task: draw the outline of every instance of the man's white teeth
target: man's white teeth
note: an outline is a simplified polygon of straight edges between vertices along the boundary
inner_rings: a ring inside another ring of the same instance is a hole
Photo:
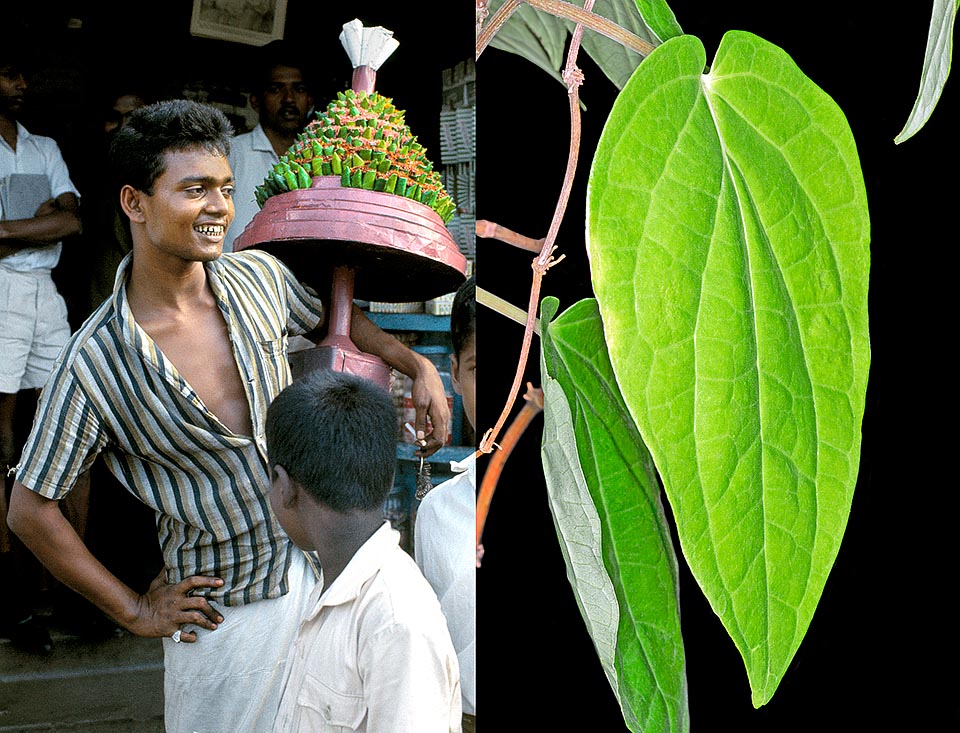
[[[224,227],[219,225],[215,225],[211,226],[204,226],[196,227],[197,231],[207,236],[217,236],[222,235],[224,231]]]

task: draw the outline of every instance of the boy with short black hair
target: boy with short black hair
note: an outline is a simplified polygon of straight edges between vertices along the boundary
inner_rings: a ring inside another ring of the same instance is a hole
[[[315,588],[288,659],[288,672],[274,729],[282,732],[351,730],[388,733],[446,733],[460,730],[461,704],[457,659],[438,600],[410,556],[399,547],[399,534],[383,518],[383,506],[392,485],[395,462],[395,410],[389,394],[371,382],[346,373],[325,370],[309,373],[282,391],[267,410],[266,439],[272,475],[269,497],[274,513],[292,541],[304,550],[315,551],[322,568],[322,582]]]
[[[450,464],[456,476],[432,489],[421,501],[414,528],[416,561],[439,598],[457,654],[460,668],[464,733],[472,733],[476,727],[475,658],[476,633],[475,538],[476,514],[476,480],[475,455],[471,454],[465,460]],[[451,336],[454,352],[451,356],[451,371],[454,387],[461,396],[466,417],[472,427],[476,427],[476,281],[473,275],[460,287],[455,295],[451,314]]]

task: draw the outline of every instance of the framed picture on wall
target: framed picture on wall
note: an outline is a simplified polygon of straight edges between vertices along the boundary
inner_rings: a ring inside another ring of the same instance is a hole
[[[190,31],[192,35],[259,46],[283,37],[287,0],[194,0],[191,20]]]

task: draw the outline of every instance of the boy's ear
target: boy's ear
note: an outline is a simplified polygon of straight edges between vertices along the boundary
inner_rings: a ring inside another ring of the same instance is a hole
[[[451,378],[453,387],[456,393],[461,396],[463,395],[463,390],[459,378],[459,362],[456,354],[450,354],[451,373]]]
[[[286,508],[291,508],[296,506],[298,499],[298,487],[282,465],[277,464],[273,467],[272,472],[271,491],[278,491],[282,505]]]
[[[132,222],[143,223],[145,220],[142,210],[142,203],[143,193],[128,184],[122,187],[120,193],[120,204],[123,211]]]

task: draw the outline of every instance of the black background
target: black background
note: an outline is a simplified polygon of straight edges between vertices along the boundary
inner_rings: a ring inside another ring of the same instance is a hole
[[[898,15],[866,2],[816,2],[797,5],[734,1],[721,3],[671,2],[682,29],[701,38],[711,59],[725,30],[748,30],[780,46],[843,108],[858,144],[872,222],[870,301],[872,360],[864,421],[860,474],[843,543],[810,628],[770,704],[753,710],[743,661],[680,558],[680,594],[692,731],[960,731],[956,615],[952,602],[957,573],[954,396],[955,229],[958,87],[952,79],[926,127],[900,147],[893,142],[906,120],[917,93],[932,3],[905,3]],[[486,730],[626,731],[570,590],[548,508],[539,457],[540,418],[520,440],[499,484],[484,533],[485,559],[478,573],[480,704]],[[489,47],[478,61],[478,216],[535,238],[546,236],[566,162],[569,126],[565,89],[521,58]],[[557,243],[567,259],[547,274],[542,295],[557,295],[563,309],[591,293],[583,236],[585,187],[590,158],[616,90],[581,51],[580,64],[586,74],[580,170]],[[478,435],[494,424],[509,392],[523,328],[481,307],[478,328],[481,362]],[[492,240],[478,240],[479,285],[525,309],[529,295],[532,255]],[[537,338],[525,378],[539,386]]]

